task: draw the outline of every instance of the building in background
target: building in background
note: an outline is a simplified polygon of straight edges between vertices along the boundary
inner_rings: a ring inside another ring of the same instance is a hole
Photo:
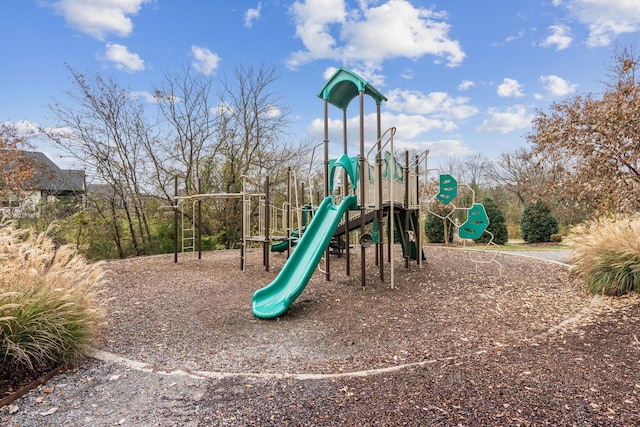
[[[42,207],[55,202],[64,198],[73,200],[77,202],[82,202],[86,193],[86,187],[85,170],[75,170],[61,169],[42,152],[24,151],[19,151],[17,155],[22,165],[27,164],[33,171],[27,178],[17,181],[18,188],[6,188],[6,180],[0,180],[0,214],[5,217],[16,218],[37,218],[40,214]],[[5,164],[0,166],[3,175],[13,173],[12,164]]]

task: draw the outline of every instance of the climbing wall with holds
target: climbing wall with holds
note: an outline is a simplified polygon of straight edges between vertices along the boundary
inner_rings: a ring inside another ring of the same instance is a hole
[[[483,205],[479,203],[474,203],[468,211],[468,219],[460,226],[458,231],[460,238],[476,240],[479,239],[482,234],[486,229],[489,224],[489,220],[485,209]]]
[[[452,209],[445,218],[453,221],[451,215],[458,210],[463,210],[467,211],[467,218],[465,222],[458,227],[458,234],[460,238],[466,239],[477,240],[487,228],[489,224],[489,220],[484,206],[480,203],[473,202],[471,208],[460,208],[456,207],[453,201],[458,195],[458,182],[454,177],[448,174],[439,174],[439,191],[435,198],[445,205],[451,205]],[[440,216],[433,212],[430,213]]]
[[[448,174],[441,174],[439,177],[439,192],[436,197],[439,201],[445,205],[449,203],[457,196],[458,186],[457,180]]]
[[[471,207],[457,208],[453,202],[458,195],[458,181],[449,174],[439,174],[439,193],[428,202],[430,203],[436,199],[440,201],[442,204],[451,206],[449,213],[444,216],[438,214],[430,210],[429,213],[438,217],[456,224],[459,237],[466,240],[478,240],[485,232],[489,234],[490,238],[489,242],[485,245],[483,250],[469,250],[470,258],[476,265],[494,263],[498,264],[500,273],[502,272],[502,265],[495,259],[500,252],[497,244],[493,242],[493,235],[487,228],[489,225],[489,219],[486,211],[484,205],[475,202],[475,194],[471,188],[467,187],[473,194]],[[459,227],[452,215],[457,211],[467,211],[467,218]],[[485,254],[488,253],[492,254],[488,258],[480,259],[474,256],[478,254]],[[488,252],[486,251],[492,244],[496,250]]]

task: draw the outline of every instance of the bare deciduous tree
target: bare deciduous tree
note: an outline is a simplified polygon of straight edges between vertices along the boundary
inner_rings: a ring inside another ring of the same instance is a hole
[[[508,191],[517,197],[520,203],[524,205],[539,197],[543,193],[548,175],[545,168],[537,162],[525,148],[519,148],[512,152],[504,152],[495,160],[489,163],[485,171],[487,178],[492,182]]]
[[[128,252],[123,244],[125,234],[131,244],[131,249],[135,255],[146,253],[150,244],[151,235],[145,202],[147,195],[145,188],[152,185],[149,176],[149,170],[155,164],[150,158],[156,144],[153,128],[148,122],[142,105],[138,103],[112,78],[105,79],[100,74],[86,75],[69,68],[74,88],[69,94],[71,104],[56,103],[49,106],[57,121],[57,129],[42,130],[63,149],[83,163],[91,175],[96,177],[102,189],[89,195],[88,199],[109,225],[119,256],[125,256]],[[124,224],[120,220],[124,216]]]
[[[448,157],[444,162],[440,164],[440,169],[442,173],[452,174],[459,182],[476,188],[481,185],[484,178],[486,168],[488,164],[488,160],[484,154],[480,153],[474,153],[465,156],[461,159],[456,157]]]
[[[169,125],[164,146],[165,158],[160,158],[160,153],[156,153],[155,158],[158,163],[157,170],[166,170],[165,179],[176,173],[184,179],[184,189],[187,194],[193,194],[199,191],[198,182],[202,174],[203,159],[215,156],[218,145],[215,134],[218,117],[210,102],[212,79],[197,73],[186,67],[182,73],[166,73],[164,81],[161,85],[154,87],[154,95],[158,102],[160,112]],[[169,193],[163,184],[165,194]]]
[[[268,173],[272,184],[276,185],[285,179],[285,171],[287,166],[300,170],[304,164],[303,160],[309,149],[303,145],[297,147],[288,140],[289,136],[286,132],[290,124],[290,109],[279,94],[273,91],[272,87],[279,77],[274,67],[247,67],[240,65],[235,68],[231,78],[224,76],[220,82],[218,112],[219,116],[217,132],[218,147],[216,153],[209,157],[203,175],[216,191],[234,193],[242,190],[242,177],[246,176],[256,183],[262,183]],[[229,245],[237,240],[240,221],[240,205],[235,201],[230,201],[221,206],[216,216],[223,231],[225,243]]]

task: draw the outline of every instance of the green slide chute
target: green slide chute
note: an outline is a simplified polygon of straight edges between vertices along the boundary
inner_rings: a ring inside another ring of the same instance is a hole
[[[254,316],[264,319],[272,319],[278,317],[284,313],[305,288],[340,222],[343,214],[348,210],[357,208],[357,195],[351,195],[344,198],[339,205],[335,205],[333,196],[326,197],[320,205],[311,222],[300,239],[297,246],[274,281],[265,287],[256,291],[253,296],[252,303],[252,309]]]

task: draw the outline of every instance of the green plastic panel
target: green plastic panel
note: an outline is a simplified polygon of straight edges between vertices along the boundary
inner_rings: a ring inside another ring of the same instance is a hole
[[[375,218],[372,223],[372,238],[374,243],[380,243],[380,221],[376,218]]]
[[[474,203],[468,211],[468,218],[459,228],[459,234],[460,238],[478,240],[489,224],[489,220],[483,205],[479,203]]]
[[[404,169],[396,159],[391,157],[391,152],[385,151],[384,158],[382,170],[382,179],[389,180],[392,174],[393,176],[393,180],[399,182],[404,182]]]
[[[457,180],[448,174],[441,174],[439,177],[439,192],[437,196],[436,196],[439,201],[446,205],[452,201],[457,195],[458,187]]]
[[[329,180],[329,190],[333,192],[334,186],[334,180],[335,170],[337,166],[342,166],[347,173],[351,181],[351,185],[354,190],[358,189],[357,188],[358,180],[358,173],[359,169],[358,161],[357,157],[350,157],[346,154],[344,154],[339,158],[334,160],[330,160],[329,167],[330,167]]]
[[[342,110],[346,110],[351,101],[358,96],[361,92],[373,98],[378,106],[388,99],[379,92],[359,75],[352,71],[345,68],[341,67],[329,79],[317,95],[317,96]]]
[[[270,251],[273,252],[277,252],[281,253],[285,251],[289,248],[289,240],[283,240],[278,242],[272,243]],[[291,234],[291,247],[295,247],[297,245],[299,236],[298,227]]]

